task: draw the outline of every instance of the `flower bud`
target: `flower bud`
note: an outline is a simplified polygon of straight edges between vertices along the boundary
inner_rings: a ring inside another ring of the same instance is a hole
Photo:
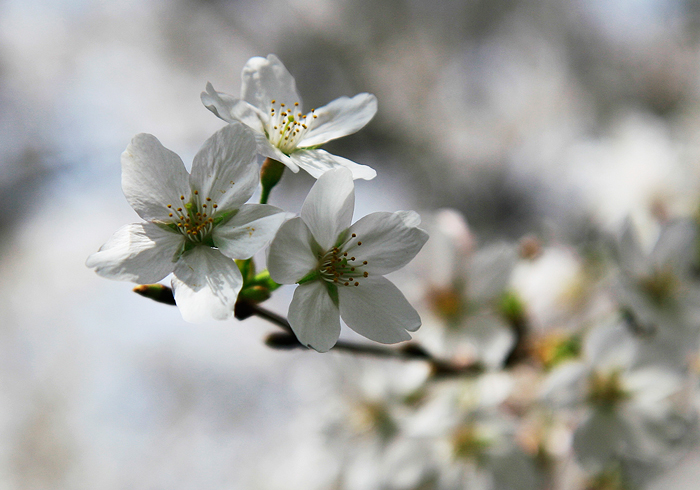
[[[176,305],[172,290],[170,287],[160,284],[148,284],[146,285],[140,285],[133,288],[133,291],[140,295],[158,302],[171,305]]]

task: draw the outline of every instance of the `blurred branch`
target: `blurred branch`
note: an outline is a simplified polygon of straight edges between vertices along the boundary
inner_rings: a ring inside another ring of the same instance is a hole
[[[392,348],[376,345],[351,342],[338,340],[332,350],[386,359],[407,360],[421,360],[429,363],[433,371],[433,378],[440,378],[458,376],[474,376],[482,373],[484,369],[480,363],[460,364],[455,364],[437,359],[416,343],[408,343],[398,348]],[[252,302],[239,300],[235,305],[234,316],[241,321],[256,315],[280,327],[284,332],[273,333],[267,336],[265,342],[269,347],[280,350],[309,349],[299,342],[286,318],[258,305]],[[139,285],[132,290],[143,296],[164,304],[175,305],[172,289],[162,284]]]

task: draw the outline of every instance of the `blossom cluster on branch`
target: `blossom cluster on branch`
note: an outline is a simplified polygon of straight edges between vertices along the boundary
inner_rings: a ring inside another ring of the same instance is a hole
[[[103,277],[142,284],[135,291],[156,300],[177,305],[186,321],[261,316],[283,329],[266,340],[269,346],[281,349],[311,348],[319,352],[335,351],[358,354],[337,371],[343,380],[330,417],[318,426],[330,435],[328,443],[339,463],[327,488],[352,489],[619,490],[643,488],[697,444],[700,324],[700,236],[696,219],[664,220],[654,248],[645,252],[629,222],[617,238],[599,237],[580,249],[542,242],[531,235],[516,243],[479,244],[460,212],[443,209],[421,220],[415,211],[375,212],[354,222],[354,179],[373,179],[375,170],[317,148],[327,141],[354,133],[367,124],[378,110],[375,96],[364,93],[304,112],[294,79],[276,56],[250,58],[243,70],[240,98],[218,92],[209,83],[200,97],[205,107],[228,124],[203,143],[188,173],[181,159],[151,135],[137,134],[122,155],[122,186],[128,202],[144,221],[122,227],[86,263]],[[304,170],[317,179],[296,217],[266,202],[285,170]],[[296,285],[286,319],[260,306],[282,285]],[[410,264],[410,272],[420,279],[404,293],[385,276]],[[412,340],[398,348],[340,341],[341,322],[371,341],[387,345]],[[257,271],[252,256],[267,249],[267,270]],[[171,288],[156,284],[172,273]],[[259,187],[260,203],[248,202]]]
[[[186,321],[231,318],[238,301],[260,302],[281,284],[299,284],[289,309],[289,323],[300,343],[322,352],[330,350],[340,335],[340,316],[354,330],[373,341],[389,344],[407,340],[421,324],[420,317],[398,288],[382,275],[405,266],[428,240],[427,233],[419,228],[420,218],[414,211],[371,214],[350,225],[354,209],[354,178],[372,179],[377,173],[372,169],[316,148],[324,142],[356,132],[370,121],[377,109],[376,97],[366,93],[338,99],[305,115],[293,78],[276,56],[250,58],[243,70],[240,99],[215,91],[210,83],[200,97],[206,107],[229,124],[210,137],[195,156],[189,175],[181,159],[150,134],[137,134],[122,155],[122,186],[127,200],[144,221],[121,228],[99,251],[88,258],[87,265],[104,277],[150,285],[171,274],[174,299]],[[267,203],[270,191],[279,181],[285,167],[297,173],[300,167],[318,179],[306,199],[297,219]],[[257,274],[251,257],[270,243],[268,273]],[[246,203],[262,184],[261,204]],[[256,162],[258,154],[267,159],[260,170]]]

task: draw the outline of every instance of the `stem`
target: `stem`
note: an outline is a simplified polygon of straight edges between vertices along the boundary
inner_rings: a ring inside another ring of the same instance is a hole
[[[399,348],[390,348],[378,345],[354,343],[342,340],[338,340],[332,350],[370,356],[378,358],[404,360],[421,360],[429,363],[433,371],[432,378],[441,378],[459,376],[475,376],[483,373],[484,369],[480,363],[462,364],[455,364],[437,359],[419,345],[415,343],[408,343]],[[299,342],[286,318],[263,307],[252,301],[239,299],[234,308],[235,317],[239,320],[244,320],[254,315],[264,319],[280,327],[284,332],[270,334],[265,341],[268,346],[278,349],[309,349]],[[172,289],[162,284],[139,285],[133,290],[141,295],[162,303],[175,305]]]
[[[433,369],[433,377],[439,378],[454,376],[474,376],[483,372],[483,368],[480,364],[456,365],[436,359],[419,345],[412,343],[406,344],[402,347],[397,349],[374,345],[363,344],[341,340],[338,340],[332,350],[334,350],[380,358],[403,360],[422,360],[428,362]],[[287,320],[283,317],[256,304],[248,304],[244,305],[246,317],[254,315],[267,320],[283,329],[285,333],[272,334],[266,339],[266,344],[271,347],[281,349],[309,349],[299,342],[293,332]],[[236,315],[239,319],[239,304]]]

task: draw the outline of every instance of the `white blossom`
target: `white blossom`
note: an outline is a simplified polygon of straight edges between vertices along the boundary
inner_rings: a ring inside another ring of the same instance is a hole
[[[675,220],[664,224],[652,249],[647,253],[642,247],[630,221],[626,223],[618,245],[619,272],[616,277],[614,293],[621,307],[625,310],[630,324],[651,339],[644,348],[649,354],[682,367],[689,353],[697,347],[700,321],[700,289],[697,283],[697,225],[690,220]]]
[[[211,317],[218,319],[229,318],[242,285],[242,276],[233,259],[248,259],[270,241],[287,215],[270,205],[245,204],[258,185],[258,168],[255,162],[256,146],[252,132],[239,122],[221,129],[206,141],[195,157],[190,175],[179,156],[164,147],[153,135],[141,134],[134,137],[122,156],[122,187],[128,202],[145,221],[124,226],[96,253],[89,257],[86,265],[104,277],[144,284],[160,281],[171,273],[175,300],[185,320],[195,322]]]
[[[462,214],[453,209],[441,209],[433,215],[428,227],[431,237],[430,242],[417,257],[425,282],[423,296],[426,322],[418,338],[430,352],[439,357],[446,358],[459,363],[469,363],[477,360],[490,367],[499,367],[512,349],[515,339],[512,328],[500,310],[517,257],[516,247],[506,243],[496,243],[477,249],[475,238]]]
[[[334,169],[321,176],[310,191],[302,207],[301,216],[287,221],[281,228],[270,246],[268,265],[272,279],[281,284],[298,284],[288,314],[290,324],[300,342],[322,352],[328,351],[337,341],[340,331],[339,315],[356,332],[372,340],[383,343],[394,343],[410,339],[408,332],[417,330],[421,324],[420,317],[398,288],[382,275],[403,267],[414,257],[428,239],[427,233],[417,227],[421,220],[414,211],[384,212],[372,213],[351,225],[354,205],[354,187],[351,173],[346,169]]]
[[[354,179],[373,179],[377,173],[371,168],[316,148],[329,141],[354,133],[366,125],[373,117],[377,110],[376,96],[366,93],[361,93],[351,98],[341,97],[318,109],[313,109],[308,113],[303,113],[301,98],[297,92],[295,80],[277,57],[271,53],[267,58],[253,57],[245,65],[242,72],[241,96],[238,98],[216,91],[209,82],[201,96],[203,104],[216,115],[227,122],[240,121],[252,128],[256,135],[258,153],[282,163],[296,173],[301,168],[316,178],[331,168],[345,167],[350,170]]]
[[[598,326],[587,335],[582,360],[563,364],[553,371],[544,384],[543,395],[554,407],[582,410],[583,419],[574,432],[573,449],[584,467],[598,471],[617,461],[635,461],[654,464],[668,457],[670,449],[683,437],[684,423],[670,399],[682,389],[682,376],[668,368],[652,363],[641,354],[639,342],[621,324]]]

